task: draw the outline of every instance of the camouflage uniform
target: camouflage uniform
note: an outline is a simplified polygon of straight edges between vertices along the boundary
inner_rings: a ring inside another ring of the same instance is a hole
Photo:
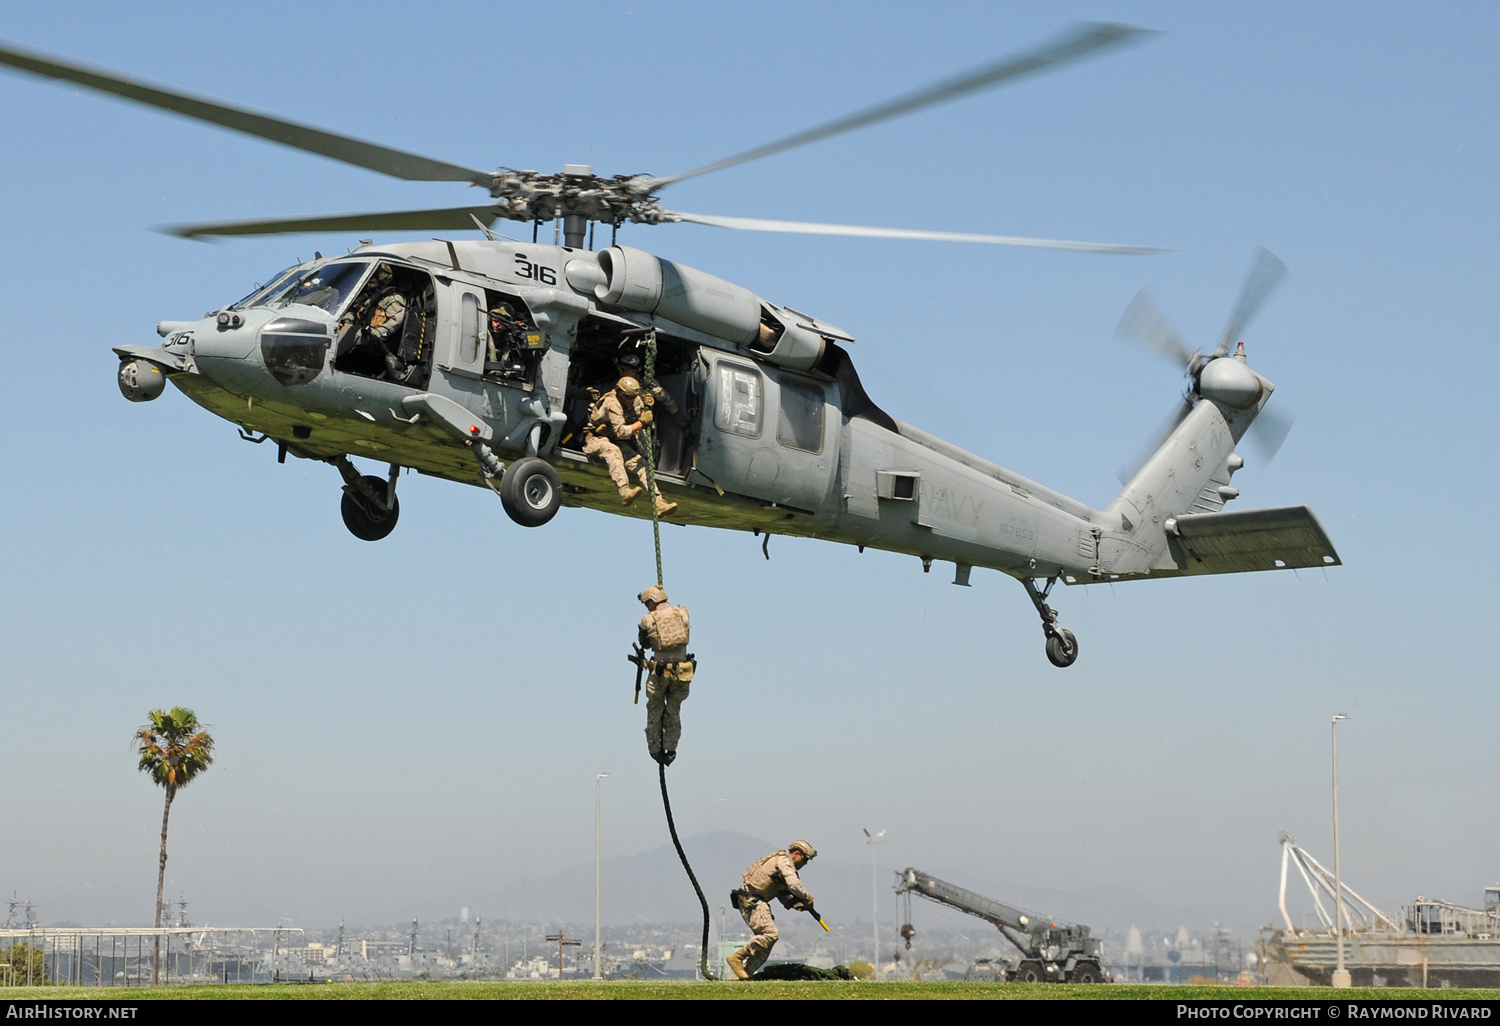
[[[368,336],[389,347],[392,339],[398,340],[405,321],[407,310],[407,301],[400,292],[392,290],[378,300],[370,317]]]
[[[685,607],[667,604],[665,592],[656,586],[642,593],[642,600],[653,604],[639,625],[639,640],[642,647],[652,649],[652,667],[646,687],[647,699],[647,720],[645,730],[649,752],[653,759],[670,763],[675,757],[681,734],[680,705],[688,698],[695,667],[688,659],[689,615]]]
[[[814,899],[801,882],[789,850],[780,850],[763,857],[744,872],[740,912],[755,936],[735,953],[741,961],[745,972],[752,975],[765,963],[780,936],[769,906],[769,900],[777,899],[787,908],[800,910],[814,906]]]
[[[373,302],[366,301],[357,313],[349,313],[340,324],[339,356],[358,351],[367,356],[364,362],[367,370],[355,372],[379,375],[369,363],[378,360],[391,380],[402,380],[410,368],[399,355],[402,332],[408,310],[407,298],[394,288],[386,287]],[[382,276],[388,282],[391,276],[387,273]]]
[[[585,431],[583,449],[584,454],[601,457],[626,506],[643,490],[650,491],[650,483],[644,459],[637,450],[634,439],[643,426],[641,420],[645,405],[639,395],[625,396],[619,386],[606,393],[591,407]],[[676,510],[676,504],[665,501],[658,492],[655,496],[657,515],[666,515]],[[628,472],[635,472],[641,483],[641,490],[631,486]],[[628,445],[630,452],[628,459],[622,450]]]
[[[675,399],[659,384],[654,382],[648,393],[652,399],[648,405],[664,407],[680,429],[686,429],[687,421]],[[621,374],[639,378],[641,374],[641,361],[639,355],[634,353],[626,353],[617,360],[617,367]]]

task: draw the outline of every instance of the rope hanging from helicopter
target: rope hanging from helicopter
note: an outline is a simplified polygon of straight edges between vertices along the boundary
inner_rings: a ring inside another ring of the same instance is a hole
[[[705,979],[709,978],[707,947],[711,921],[709,905],[678,836],[672,811],[666,781],[666,762],[658,762],[659,782],[665,815],[675,849],[700,903],[703,919],[699,966],[700,972]],[[655,420],[644,429],[646,435],[645,444],[642,448],[647,467],[647,477],[649,485],[657,585],[664,588],[664,580],[658,497],[655,462]],[[650,330],[645,337],[646,352],[641,390],[643,396],[650,397],[653,389],[657,349],[656,331]]]

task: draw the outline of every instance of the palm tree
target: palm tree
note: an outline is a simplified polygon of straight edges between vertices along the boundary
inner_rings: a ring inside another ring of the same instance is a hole
[[[139,728],[134,738],[134,748],[140,755],[138,769],[149,774],[154,782],[166,790],[162,823],[155,921],[157,929],[162,926],[162,900],[167,853],[168,819],[172,802],[178,791],[192,781],[213,762],[214,739],[200,724],[194,712],[182,707],[173,707],[170,711],[150,710],[149,723]],[[153,985],[157,983],[160,940],[159,934],[156,941],[157,956],[153,964]]]

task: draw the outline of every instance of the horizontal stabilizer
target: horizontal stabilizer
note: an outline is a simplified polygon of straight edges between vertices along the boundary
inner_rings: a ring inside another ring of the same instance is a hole
[[[1324,529],[1309,507],[1300,506],[1179,515],[1166,521],[1167,550],[1147,572],[1111,572],[1108,563],[1099,574],[1064,574],[1064,580],[1071,585],[1110,583],[1170,577],[1333,566],[1342,564]]]
[[[1324,529],[1308,506],[1296,506],[1225,512],[1180,515],[1168,523],[1171,553],[1183,575],[1214,574],[1339,565],[1340,560]]]

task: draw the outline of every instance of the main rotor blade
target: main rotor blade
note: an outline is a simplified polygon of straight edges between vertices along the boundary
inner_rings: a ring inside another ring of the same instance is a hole
[[[464,207],[423,210],[315,216],[273,220],[255,220],[185,225],[164,226],[161,230],[180,237],[189,238],[355,231],[417,231],[451,229],[472,230],[476,219],[485,224],[492,223],[500,214],[499,208],[492,206],[468,206]]]
[[[119,97],[406,180],[423,181],[456,181],[488,186],[492,178],[490,174],[355,139],[270,116],[159,88],[104,70],[66,63],[52,58],[0,45],[0,63],[41,77],[67,81]]]
[[[819,223],[716,216],[664,210],[668,219],[730,229],[801,234],[866,237],[978,243],[1111,254],[1151,254],[1165,251],[1154,247],[979,234]]]
[[[1266,248],[1258,247],[1255,261],[1248,274],[1229,322],[1214,353],[1215,357],[1226,355],[1250,321],[1287,273],[1286,265]]]
[[[1145,288],[1141,288],[1122,315],[1115,330],[1118,334],[1134,339],[1153,351],[1178,361],[1190,367],[1199,354],[1187,346],[1170,326],[1164,315],[1151,298]]]
[[[651,179],[649,183],[653,192],[670,184],[734,166],[938,104],[973,92],[1079,59],[1114,46],[1140,39],[1151,31],[1131,26],[1104,23],[1079,25],[1054,42],[1017,56],[1008,57],[960,76],[711,164],[671,176]]]

